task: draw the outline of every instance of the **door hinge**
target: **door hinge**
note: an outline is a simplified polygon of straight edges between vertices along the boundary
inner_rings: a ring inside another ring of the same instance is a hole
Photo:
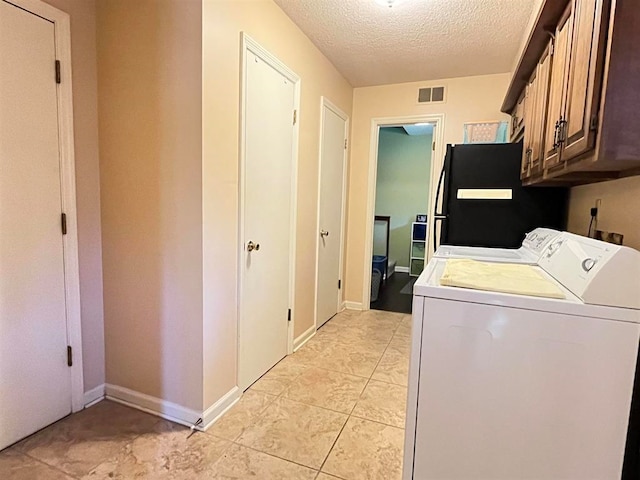
[[[67,214],[63,213],[61,215],[61,224],[62,234],[65,235],[67,234],[67,222],[66,215]]]
[[[338,289],[341,289],[341,280],[338,280]]]
[[[71,346],[67,346],[67,364],[69,367],[73,366],[73,359],[72,348]]]
[[[595,131],[598,129],[599,117],[598,113],[596,113],[592,115],[590,122],[590,130]]]
[[[288,308],[288,312],[287,319],[290,323],[292,314],[291,309],[289,309]]]
[[[293,125],[296,125],[297,121],[297,110],[294,110],[293,113]]]
[[[436,142],[432,142],[432,151],[435,151],[436,149]]]
[[[344,145],[345,151],[348,147],[348,140],[346,139],[345,138]]]
[[[56,83],[59,84],[61,83],[61,65],[59,60],[55,60],[55,75]]]

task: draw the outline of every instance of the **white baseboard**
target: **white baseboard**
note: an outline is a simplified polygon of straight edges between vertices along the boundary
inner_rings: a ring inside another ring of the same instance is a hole
[[[242,393],[238,386],[235,386],[216,402],[205,410],[202,416],[203,422],[197,429],[203,431],[208,429],[212,425],[233,406],[234,406],[241,397]]]
[[[363,310],[363,306],[361,302],[355,302],[345,301],[344,303],[344,307],[349,310],[356,310],[361,311]]]
[[[316,332],[316,326],[312,325],[310,328],[294,340],[293,350],[296,351],[300,348],[314,336]]]
[[[397,266],[396,265],[395,270],[396,272],[403,273],[409,273],[409,267]]]
[[[102,384],[88,391],[84,392],[84,408],[90,407],[95,404],[104,399],[105,395],[105,384]]]
[[[160,417],[171,421],[180,424],[190,427],[198,421],[202,416],[201,412],[164,400],[123,387],[109,384],[105,384],[105,388],[106,398],[116,402]]]

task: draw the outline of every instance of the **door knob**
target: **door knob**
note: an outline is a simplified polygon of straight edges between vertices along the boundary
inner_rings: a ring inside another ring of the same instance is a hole
[[[321,230],[320,233],[321,237],[325,237],[329,236],[329,232],[325,230]]]
[[[252,241],[249,241],[247,244],[247,251],[250,252],[254,250],[259,251],[260,247],[260,244],[256,244]]]

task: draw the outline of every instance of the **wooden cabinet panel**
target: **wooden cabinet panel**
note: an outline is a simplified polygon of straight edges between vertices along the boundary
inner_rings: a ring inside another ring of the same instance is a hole
[[[530,177],[531,173],[530,169],[531,163],[532,148],[534,136],[534,131],[536,122],[534,121],[537,99],[537,68],[533,74],[528,83],[525,90],[524,109],[524,136],[523,153],[521,173],[521,178],[526,179]]]
[[[567,73],[570,57],[570,45],[573,25],[572,8],[571,3],[564,13],[556,30],[553,57],[553,62],[551,75],[548,111],[545,133],[544,152],[544,159],[543,168],[548,169],[560,164],[559,127],[564,115],[566,83]]]
[[[524,126],[524,107],[526,92],[526,88],[522,93],[516,105],[512,114],[511,135],[511,141],[515,142],[519,141],[522,137],[522,133]]]
[[[607,22],[603,15],[603,4],[607,3],[605,11],[609,11],[608,0],[573,0],[573,27],[570,58],[570,66],[568,74],[565,112],[561,128],[561,141],[563,145],[563,161],[568,161],[579,156],[595,147],[595,142],[602,77],[602,65],[604,56]]]
[[[536,95],[532,120],[533,128],[531,143],[530,147],[529,170],[530,176],[534,177],[542,174],[542,167],[544,155],[544,149],[545,129],[547,122],[547,118],[549,98],[549,91],[552,62],[551,52],[553,47],[553,42],[550,42],[537,68],[536,85]]]

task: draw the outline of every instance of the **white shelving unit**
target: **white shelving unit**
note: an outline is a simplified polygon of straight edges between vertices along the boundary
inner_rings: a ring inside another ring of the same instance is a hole
[[[410,256],[409,269],[409,274],[416,277],[420,275],[424,269],[425,263],[427,223],[423,222],[413,222],[411,230]]]

